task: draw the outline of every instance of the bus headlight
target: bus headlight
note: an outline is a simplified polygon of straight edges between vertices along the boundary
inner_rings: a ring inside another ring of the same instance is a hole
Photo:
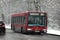
[[[47,32],[47,29],[43,29],[44,32]]]
[[[29,28],[28,28],[27,30],[33,30]]]

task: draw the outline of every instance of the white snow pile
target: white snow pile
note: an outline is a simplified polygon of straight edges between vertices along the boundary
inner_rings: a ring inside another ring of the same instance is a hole
[[[11,24],[5,24],[6,29],[11,29]]]
[[[48,28],[47,33],[50,34],[60,35],[60,31],[51,29],[49,29]]]

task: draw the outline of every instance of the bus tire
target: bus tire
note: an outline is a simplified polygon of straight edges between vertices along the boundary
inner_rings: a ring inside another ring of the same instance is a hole
[[[14,26],[12,30],[15,32],[16,32],[15,29],[15,28]]]
[[[22,27],[22,33],[25,34],[26,32]]]
[[[13,30],[13,26],[11,24],[11,30]]]
[[[13,30],[13,27],[11,25],[11,30]]]

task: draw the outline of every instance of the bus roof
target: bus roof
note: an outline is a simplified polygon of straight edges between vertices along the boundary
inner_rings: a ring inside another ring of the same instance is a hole
[[[17,13],[11,15],[13,16],[23,16],[29,13],[47,13],[45,12],[25,12],[21,13]]]

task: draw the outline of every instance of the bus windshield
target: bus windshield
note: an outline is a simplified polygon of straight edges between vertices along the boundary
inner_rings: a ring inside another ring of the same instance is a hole
[[[46,26],[46,16],[36,15],[29,15],[28,20],[28,26]]]

